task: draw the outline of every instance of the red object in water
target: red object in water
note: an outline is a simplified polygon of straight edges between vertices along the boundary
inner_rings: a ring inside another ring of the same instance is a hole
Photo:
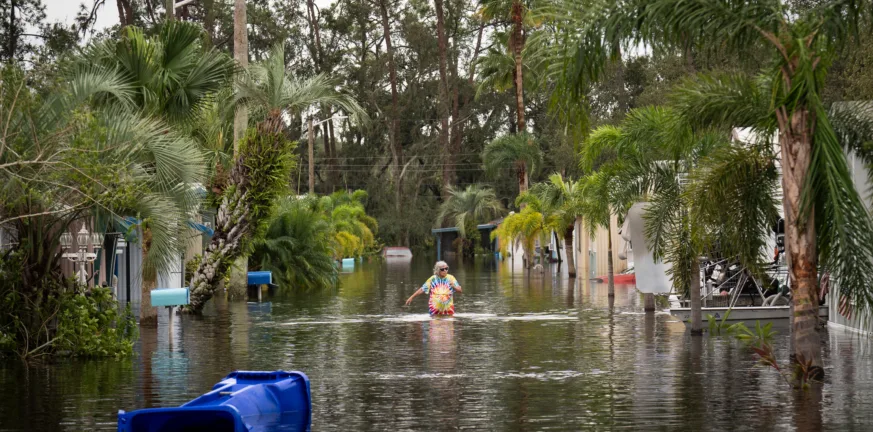
[[[635,284],[635,274],[633,269],[628,269],[621,273],[615,274],[613,276],[615,284]],[[608,275],[604,275],[593,278],[594,281],[606,283],[608,282]]]

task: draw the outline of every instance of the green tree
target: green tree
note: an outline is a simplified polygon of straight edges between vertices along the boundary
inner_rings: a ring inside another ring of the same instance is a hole
[[[842,294],[866,311],[873,303],[873,279],[869,264],[873,258],[873,232],[869,216],[851,181],[838,134],[830,120],[822,95],[828,68],[837,52],[856,41],[864,20],[870,20],[871,5],[865,0],[822,1],[804,10],[792,11],[779,0],[753,1],[712,0],[706,1],[659,0],[654,2],[634,1],[603,6],[590,16],[597,17],[571,31],[580,36],[573,74],[579,83],[600,73],[607,57],[616,52],[620,44],[635,39],[658,46],[684,47],[690,43],[710,48],[720,47],[738,51],[762,45],[773,53],[773,59],[758,81],[742,75],[727,78],[703,77],[686,85],[679,97],[681,109],[704,125],[753,126],[761,136],[768,137],[778,132],[781,149],[783,203],[786,219],[786,239],[794,312],[793,328],[794,354],[799,361],[808,362],[822,375],[821,342],[816,330],[818,308],[817,263],[823,264],[839,282]]]
[[[548,241],[551,231],[560,224],[558,218],[554,216],[546,216],[538,210],[539,204],[535,201],[535,197],[527,195],[519,198],[528,200],[528,204],[518,213],[513,212],[506,216],[500,226],[491,233],[491,239],[498,239],[501,252],[506,252],[508,248],[514,253],[515,245],[520,244],[524,252],[524,262],[526,268],[531,268],[534,264],[534,256],[535,244],[538,239],[544,244]]]
[[[527,191],[528,180],[529,175],[536,172],[542,164],[542,154],[533,136],[527,133],[521,133],[510,135],[504,135],[492,141],[484,147],[482,158],[486,172],[491,176],[496,176],[499,171],[510,166],[516,171],[520,195]]]
[[[550,209],[550,213],[556,215],[559,221],[557,233],[563,237],[566,257],[568,262],[568,271],[569,277],[576,277],[576,269],[573,251],[573,237],[576,223],[582,220],[584,213],[584,206],[583,183],[579,181],[565,180],[561,174],[556,173],[550,176],[547,182],[537,183],[531,187],[530,193],[538,198],[542,205]]]
[[[337,282],[337,273],[332,246],[332,229],[330,223],[316,207],[301,200],[289,198],[283,200],[279,205],[276,216],[271,220],[263,238],[255,241],[254,250],[251,261],[262,269],[271,271],[277,275],[277,282],[282,288],[295,289],[314,289],[334,286]]]
[[[234,61],[225,54],[204,45],[205,34],[200,26],[192,23],[177,21],[169,21],[158,27],[155,35],[148,38],[142,29],[130,26],[124,28],[120,39],[105,40],[91,45],[85,49],[85,55],[81,58],[80,67],[85,69],[97,67],[107,70],[116,70],[124,83],[135,92],[132,102],[146,115],[161,118],[175,127],[189,130],[198,123],[205,107],[214,100],[214,96],[229,83],[234,71]]]
[[[148,222],[149,235],[139,240],[151,243],[145,261],[146,271],[167,270],[182,247],[188,216],[199,204],[191,185],[203,180],[203,157],[194,141],[172,129],[159,119],[144,117],[132,109],[134,93],[114,71],[94,69],[77,74],[72,79],[45,91],[46,96],[27,86],[28,78],[19,70],[8,66],[0,76],[0,93],[3,137],[0,141],[0,199],[4,203],[0,211],[0,227],[14,236],[15,245],[5,258],[20,260],[16,280],[0,283],[0,294],[13,309],[1,314],[0,327],[6,327],[9,319],[19,320],[13,327],[32,343],[44,344],[52,340],[52,307],[66,284],[60,268],[60,236],[74,224],[98,222],[89,230],[104,232],[128,215]],[[92,100],[112,97],[114,104],[93,106]]]
[[[230,174],[229,188],[224,192],[216,218],[214,234],[210,243],[192,277],[189,311],[199,314],[236,258],[247,256],[251,252],[252,244],[262,238],[274,213],[277,198],[288,191],[288,178],[294,165],[293,151],[296,144],[288,140],[282,131],[281,118],[273,117],[250,129],[240,144],[239,153]]]
[[[471,242],[473,246],[477,245],[481,240],[477,227],[479,223],[483,223],[503,213],[504,208],[492,189],[470,184],[464,189],[448,188],[449,198],[440,206],[436,221],[439,226],[450,219],[458,229],[460,238]],[[469,248],[471,253],[473,248]]]
[[[203,117],[218,91],[228,84],[234,70],[233,61],[225,54],[203,47],[204,32],[198,25],[179,21],[168,21],[158,27],[155,36],[147,37],[141,28],[130,26],[125,27],[119,40],[106,40],[89,45],[75,66],[72,76],[87,80],[89,71],[95,70],[111,72],[118,84],[124,87],[129,94],[127,102],[144,115],[164,121],[172,127],[194,136],[193,130],[203,123]],[[156,309],[147,306],[150,302],[150,292],[157,286],[157,275],[151,271],[145,271],[141,285],[142,301],[140,324],[157,325]],[[152,237],[149,231],[150,221],[144,221],[144,234],[143,251],[148,258]],[[110,107],[117,104],[116,97],[105,97],[96,101]]]
[[[642,200],[650,202],[645,214],[645,228],[653,257],[671,263],[670,275],[675,289],[688,295],[692,310],[691,333],[702,332],[699,266],[699,256],[718,252],[723,256],[736,256],[742,265],[755,274],[760,275],[760,256],[768,231],[777,217],[772,188],[775,172],[772,151],[766,146],[748,146],[728,142],[726,130],[708,130],[694,132],[687,118],[669,108],[648,107],[632,110],[619,127],[604,126],[593,131],[584,148],[582,159],[585,169],[599,166],[591,176],[592,195],[596,197],[591,203],[595,214],[590,217],[606,221],[611,207],[613,212],[622,215],[634,201]]]
[[[285,52],[283,45],[276,44],[266,59],[249,67],[242,81],[238,84],[236,97],[237,103],[245,104],[251,111],[262,118],[279,117],[284,113],[298,119],[310,107],[321,105],[338,107],[358,122],[365,122],[368,118],[364,110],[352,96],[337,90],[337,83],[324,75],[319,75],[303,80],[298,79],[286,68],[284,60]]]

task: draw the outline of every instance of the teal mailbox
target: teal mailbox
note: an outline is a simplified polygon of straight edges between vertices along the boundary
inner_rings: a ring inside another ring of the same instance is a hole
[[[169,307],[187,305],[190,303],[189,288],[168,288],[166,289],[157,289],[151,291],[151,303],[153,307],[167,306]]]

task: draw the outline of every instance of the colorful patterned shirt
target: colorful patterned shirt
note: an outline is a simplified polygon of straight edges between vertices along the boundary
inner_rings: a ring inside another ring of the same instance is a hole
[[[430,315],[454,315],[453,295],[456,287],[461,287],[453,276],[448,275],[444,278],[435,275],[430,277],[421,287],[422,291],[429,296],[428,306]]]

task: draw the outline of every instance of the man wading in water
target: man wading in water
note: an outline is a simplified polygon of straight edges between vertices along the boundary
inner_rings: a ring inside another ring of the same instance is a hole
[[[451,316],[454,314],[453,294],[456,292],[461,293],[462,289],[455,278],[448,274],[449,267],[447,263],[443,261],[438,261],[434,267],[434,276],[430,277],[406,302],[407,306],[411,304],[412,300],[417,296],[421,294],[429,294],[428,306],[430,315]]]

